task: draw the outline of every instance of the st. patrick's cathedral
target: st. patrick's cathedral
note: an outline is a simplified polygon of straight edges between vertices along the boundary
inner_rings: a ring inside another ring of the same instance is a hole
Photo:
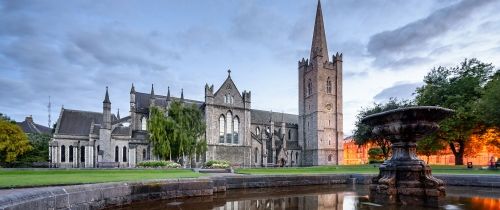
[[[194,104],[202,110],[206,124],[205,135],[209,150],[203,155],[195,158],[198,165],[209,160],[226,160],[243,167],[292,166],[330,165],[341,164],[343,151],[342,82],[342,54],[336,54],[329,59],[321,6],[318,2],[309,60],[302,58],[298,63],[298,115],[252,109],[251,91],[240,92],[231,77],[230,71],[221,86],[214,90],[214,85],[205,85],[205,100],[192,100],[184,97],[182,92],[179,97],[171,96],[169,89],[166,95],[155,94],[154,87],[148,92],[140,92],[132,85],[130,92],[130,115],[122,118],[119,113],[111,114],[111,104],[107,87],[104,99],[102,112],[95,112],[62,108],[57,123],[53,137],[50,143],[50,158],[52,167],[71,168],[118,167],[134,167],[141,161],[157,159],[148,140],[147,123],[150,107],[157,106],[168,110],[172,101],[178,100],[186,104]]]

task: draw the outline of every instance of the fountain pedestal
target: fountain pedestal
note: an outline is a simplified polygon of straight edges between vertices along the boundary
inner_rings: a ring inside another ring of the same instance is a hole
[[[373,132],[391,141],[392,155],[391,159],[384,162],[380,167],[379,175],[373,179],[370,188],[370,198],[373,202],[380,203],[387,203],[391,204],[400,203],[408,205],[438,206],[445,196],[445,190],[443,181],[433,177],[431,172],[431,168],[423,161],[418,158],[416,154],[416,142],[439,128],[438,122],[452,114],[452,110],[436,107],[409,107],[380,113],[368,116],[361,121],[373,127]]]

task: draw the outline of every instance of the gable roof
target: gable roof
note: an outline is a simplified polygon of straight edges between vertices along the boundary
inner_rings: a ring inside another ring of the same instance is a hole
[[[219,88],[214,94],[215,96],[218,95],[219,91],[223,89],[223,87],[227,86],[227,84],[229,84],[233,87],[235,88],[235,93],[236,91],[241,98],[242,98],[241,92],[240,92],[232,79],[230,75],[230,73],[229,73],[228,77],[226,79]],[[229,69],[228,72],[230,72],[230,71]]]
[[[89,135],[90,130],[92,122],[96,124],[102,124],[103,119],[103,115],[102,113],[86,111],[78,110],[63,109],[61,115],[60,120],[58,125],[57,134],[76,135]],[[117,119],[114,113],[111,117],[111,121],[116,121]]]
[[[41,125],[34,123],[33,119],[30,115],[28,118],[27,116],[23,122],[17,122],[17,125],[20,126],[25,133],[47,134],[51,134],[52,131],[51,128]]]

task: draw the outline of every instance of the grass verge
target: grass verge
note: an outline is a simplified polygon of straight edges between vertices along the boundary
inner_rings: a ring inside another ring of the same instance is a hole
[[[186,178],[195,178],[202,175],[187,169],[148,170],[147,169],[141,170],[120,169],[112,170],[73,170],[71,169],[65,170],[4,170],[0,169],[0,188],[34,187],[39,186],[64,185],[77,184],[111,182],[122,181],[132,181],[152,179]]]
[[[245,174],[267,174],[271,175],[290,174],[328,174],[326,173],[339,174],[353,173],[364,174],[377,174],[379,170],[377,166],[373,165],[347,165],[343,166],[328,166],[306,167],[273,168],[244,168],[235,170],[236,173]],[[466,166],[450,166],[434,165],[436,166],[431,166],[433,174],[479,174],[500,175],[500,170],[482,170],[478,168],[471,169],[467,169]]]

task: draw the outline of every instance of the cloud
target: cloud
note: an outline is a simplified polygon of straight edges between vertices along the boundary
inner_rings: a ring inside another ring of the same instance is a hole
[[[383,102],[387,101],[391,98],[404,99],[411,99],[414,97],[413,94],[415,92],[416,88],[421,86],[424,84],[422,83],[414,83],[398,82],[392,86],[381,91],[377,94],[375,95],[374,100],[378,102]]]
[[[408,52],[417,51],[428,48],[429,41],[444,34],[458,26],[472,14],[476,12],[481,8],[495,1],[493,0],[483,0],[479,1],[463,0],[455,4],[437,10],[426,17],[407,24],[397,29],[381,32],[370,37],[367,47],[368,53],[375,57],[375,64],[382,67],[386,67],[395,63],[404,64],[412,64],[412,62],[407,63],[405,60]]]

